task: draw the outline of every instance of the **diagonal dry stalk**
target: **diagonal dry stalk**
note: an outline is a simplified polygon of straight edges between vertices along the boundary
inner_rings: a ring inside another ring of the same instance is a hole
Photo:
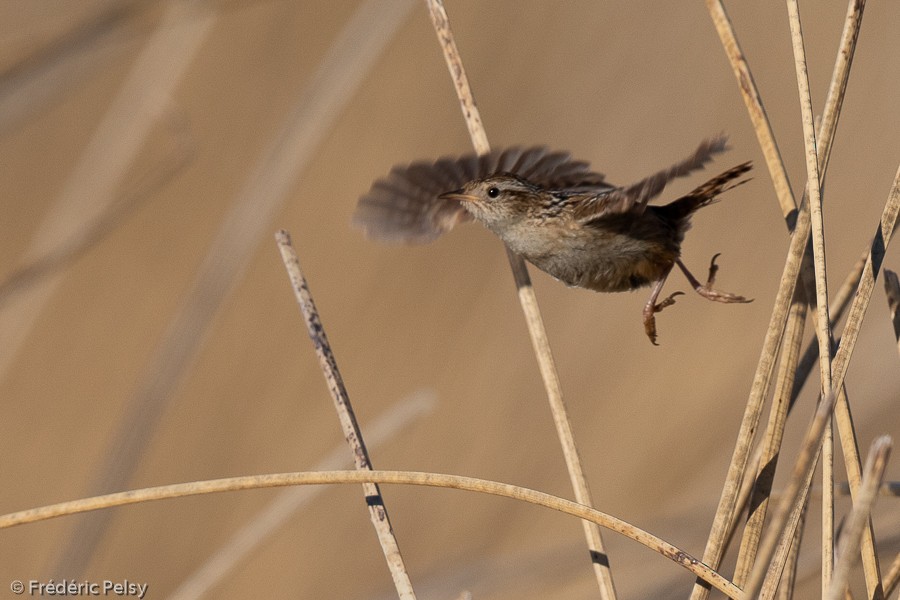
[[[508,498],[544,507],[592,522],[616,532],[668,558],[733,599],[742,600],[748,597],[733,584],[693,556],[655,536],[620,519],[573,501],[531,489],[499,482],[462,476],[427,472],[356,470],[282,473],[236,477],[167,485],[99,496],[35,508],[0,516],[0,529],[36,522],[72,514],[157,500],[224,492],[301,485],[362,484],[398,484],[457,489]]]
[[[795,296],[791,310],[798,311],[797,315],[789,314],[785,333],[772,409],[765,434],[765,443],[757,446],[749,464],[749,472],[757,472],[757,477],[747,477],[742,481],[735,514],[740,514],[751,500],[753,494],[752,506],[756,507],[744,529],[741,548],[736,567],[736,580],[746,576],[754,559],[765,516],[771,481],[774,475],[780,443],[785,423],[777,407],[783,401],[782,396],[787,391],[787,410],[789,415],[817,360],[818,345],[815,339],[810,342],[797,365],[795,359],[806,318],[806,309],[800,317],[798,304],[806,307],[806,300],[798,300],[796,294],[803,291],[795,287]],[[868,253],[866,250],[843,281],[832,301],[831,313],[835,322],[842,318],[859,283]],[[730,537],[739,524],[735,519],[731,524]],[[872,541],[872,536],[867,534],[866,540]],[[763,459],[764,452],[769,458]]]
[[[576,500],[587,506],[594,506],[574,437],[573,429],[563,397],[560,383],[536,298],[524,260],[506,248],[517,291],[548,398]],[[478,154],[490,153],[490,147],[449,22],[442,0],[426,0],[432,21],[453,80],[474,148]],[[584,531],[600,591],[600,597],[604,600],[614,600],[616,595],[608,560],[599,528],[588,521],[583,521]]]
[[[803,507],[799,517],[799,522],[795,530],[785,562],[785,568],[781,576],[776,584],[778,588],[773,592],[766,590],[765,583],[759,597],[774,598],[778,600],[792,600],[793,596],[794,588],[796,582],[801,540],[808,506],[808,501]]]
[[[347,391],[326,334],[291,241],[290,234],[284,230],[279,230],[275,237],[287,271],[310,338],[313,343],[319,364],[331,394],[345,438],[353,456],[356,469],[372,471],[373,467]],[[369,513],[399,596],[400,600],[415,600],[415,595],[397,542],[393,533],[388,513],[378,486],[373,483],[363,483],[364,496]]]
[[[795,292],[787,325],[774,397],[771,406],[764,444],[758,447],[761,453],[751,464],[751,472],[756,471],[755,484],[750,484],[750,478],[745,480],[748,500],[752,508],[742,538],[733,580],[736,585],[743,586],[755,561],[765,519],[786,421],[790,408],[790,396],[801,345],[808,307],[799,288],[795,288]]]
[[[735,76],[762,151],[775,188],[777,198],[785,218],[796,212],[797,208],[780,152],[753,76],[736,36],[733,26],[725,10],[722,0],[706,0],[706,5]],[[793,223],[789,223],[789,228],[793,229]]]
[[[851,305],[846,324],[842,332],[842,337],[833,361],[833,386],[835,390],[842,386],[861,328],[862,322],[869,304],[888,244],[892,238],[900,211],[900,167],[899,165],[878,227],[873,238],[856,295]]]
[[[836,562],[832,580],[825,596],[826,600],[840,600],[847,586],[849,575],[857,554],[856,550],[859,546],[865,529],[870,519],[870,514],[882,480],[892,445],[891,437],[882,436],[872,443],[861,484],[853,504],[853,508],[847,518],[836,554]]]

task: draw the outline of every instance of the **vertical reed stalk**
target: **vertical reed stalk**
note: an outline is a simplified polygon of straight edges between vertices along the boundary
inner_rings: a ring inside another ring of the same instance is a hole
[[[506,248],[517,291],[548,398],[575,496],[576,501],[587,506],[594,506],[574,437],[574,433],[563,398],[561,386],[537,301],[524,260]],[[449,22],[442,0],[426,0],[431,19],[455,87],[475,151],[479,154],[486,154],[490,152],[488,140]],[[583,520],[583,527],[602,600],[615,600],[616,595],[609,564],[599,527]]]

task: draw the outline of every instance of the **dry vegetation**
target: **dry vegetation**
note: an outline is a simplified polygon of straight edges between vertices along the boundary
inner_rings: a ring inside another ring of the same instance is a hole
[[[373,469],[364,440],[372,435],[359,424],[288,233],[280,230],[276,239],[358,471],[344,471],[326,460],[318,471],[215,479],[104,495],[0,516],[0,528],[109,507],[198,494],[271,487],[360,483],[399,598],[414,598],[415,577],[408,574],[390,523],[379,483],[442,487],[507,497],[581,518],[600,599],[615,599],[616,559],[609,559],[601,531],[622,534],[658,553],[643,567],[651,572],[655,561],[673,560],[697,578],[690,598],[703,600],[715,589],[732,598],[794,598],[798,561],[811,551],[819,555],[822,598],[847,598],[853,576],[863,581],[852,597],[895,598],[900,577],[900,556],[884,556],[870,512],[880,493],[897,489],[884,481],[892,440],[883,435],[861,449],[845,378],[900,210],[900,169],[894,179],[869,247],[836,291],[827,282],[822,192],[863,17],[864,2],[850,1],[824,108],[817,120],[810,95],[801,14],[797,0],[787,1],[801,112],[807,177],[801,198],[793,194],[779,147],[752,72],[721,1],[707,0],[707,7],[731,65],[757,137],[791,241],[726,477],[703,554],[692,554],[620,518],[595,510],[532,283],[523,260],[510,253],[509,262],[572,485],[575,501],[518,486],[461,476]],[[154,355],[146,377],[120,419],[115,452],[92,474],[95,490],[126,489],[147,441],[131,434],[161,418],[163,400],[172,394],[218,304],[245,268],[249,250],[277,213],[287,189],[310,157],[311,138],[324,136],[341,102],[358,83],[331,78],[324,66],[313,82],[325,95],[317,106],[292,112],[276,139],[269,143],[200,267],[200,273]],[[81,197],[112,196],[152,123],[170,112],[165,85],[174,86],[215,20],[214,11],[202,2],[172,2],[139,58],[134,77],[127,80],[72,174],[55,212],[79,211]],[[122,204],[109,203],[89,218],[89,228],[67,232],[65,218],[47,225],[28,250],[26,262],[0,285],[8,322],[1,322],[9,349],[18,344],[58,285],[57,273],[122,219]],[[460,55],[442,1],[425,1],[455,86],[475,151],[486,154],[490,147]],[[203,580],[183,584],[174,597],[198,597],[217,583],[246,553],[278,527],[249,527],[242,541],[206,569]],[[363,60],[385,41],[361,36],[376,16],[395,27],[406,7],[382,10],[371,5],[355,16],[343,35],[370,48],[335,51],[322,64]],[[76,573],[86,565],[108,522],[99,516],[79,523],[59,564]],[[180,169],[190,152],[181,141],[158,170],[143,179],[125,205],[137,203]],[[805,381],[818,370],[819,400],[814,413],[794,404]],[[897,309],[900,292],[895,274],[885,270],[885,285],[893,319],[893,329],[900,344]],[[785,428],[789,418],[809,422],[797,450],[784,451]],[[823,536],[816,544],[802,543],[806,521],[821,517]],[[40,285],[28,309],[11,305],[18,287]],[[853,507],[844,515],[836,512],[834,495],[846,479]],[[271,518],[283,523],[301,499],[282,499],[292,507]],[[816,338],[802,349],[807,319],[812,323]],[[809,496],[821,494],[821,515],[812,515]],[[776,466],[788,474],[779,490],[774,488]],[[723,562],[730,545],[737,552],[733,568]],[[134,136],[117,135],[125,128],[144,130]],[[359,79],[368,67],[357,65],[353,71]],[[835,441],[844,460],[835,462]],[[169,114],[176,133],[183,126]],[[156,99],[159,104],[147,107],[144,98]],[[872,430],[861,436],[867,439],[881,434]],[[834,326],[846,314],[842,330]]]

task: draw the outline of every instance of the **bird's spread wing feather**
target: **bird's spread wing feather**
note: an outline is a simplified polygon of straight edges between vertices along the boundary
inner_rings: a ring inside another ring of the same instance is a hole
[[[703,141],[691,156],[670,167],[660,171],[628,187],[614,189],[608,192],[592,195],[584,194],[574,215],[579,221],[586,222],[611,214],[619,214],[635,210],[642,211],[649,201],[658,196],[672,179],[684,176],[702,168],[717,154],[727,150],[727,138],[723,134]]]
[[[572,159],[568,153],[551,151],[544,147],[519,148],[513,147],[480,156],[470,154],[459,157],[444,157],[434,162],[422,161],[393,168],[387,177],[377,180],[366,194],[360,198],[352,222],[370,237],[384,241],[405,242],[428,242],[453,228],[458,223],[471,220],[471,216],[457,200],[438,198],[440,194],[460,188],[469,181],[486,177],[499,172],[510,172],[539,186],[551,189],[571,189],[595,194],[601,191],[615,189],[605,182],[602,174],[591,171],[589,163]]]

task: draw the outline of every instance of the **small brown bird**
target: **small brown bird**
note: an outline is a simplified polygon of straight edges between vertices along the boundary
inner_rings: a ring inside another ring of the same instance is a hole
[[[717,267],[713,256],[706,284],[701,284],[680,260],[680,247],[694,211],[713,203],[718,195],[746,181],[734,182],[752,168],[749,161],[728,170],[672,202],[662,206],[647,205],[672,180],[702,168],[712,155],[726,150],[726,141],[723,135],[703,142],[690,157],[629,187],[621,188],[606,183],[602,174],[591,172],[587,162],[572,160],[568,153],[548,152],[545,148],[511,149],[479,157],[472,155],[394,168],[387,178],[376,181],[369,192],[360,199],[353,221],[371,237],[385,241],[428,242],[459,223],[474,218],[496,234],[516,253],[565,284],[603,292],[627,291],[654,284],[643,312],[644,332],[656,344],[655,313],[672,304],[679,291],[658,302],[664,282],[675,264],[681,269],[694,289],[706,299],[728,303],[750,303],[750,299],[712,289]]]

